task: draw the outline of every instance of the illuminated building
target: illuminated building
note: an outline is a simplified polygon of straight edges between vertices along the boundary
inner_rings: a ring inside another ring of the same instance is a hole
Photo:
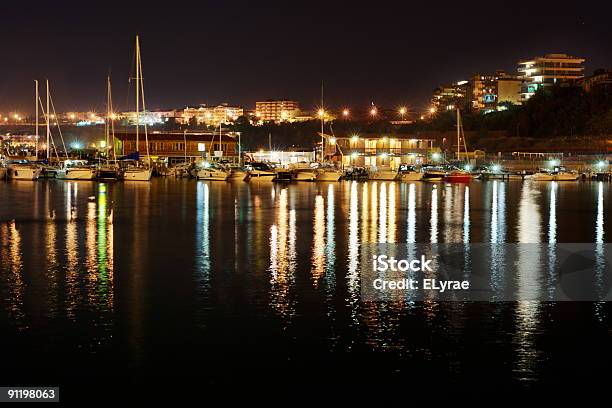
[[[426,157],[435,149],[434,145],[435,139],[421,138],[415,135],[403,134],[357,134],[332,137],[326,134],[327,141],[325,157],[341,160],[344,166],[369,167],[378,166],[388,166],[392,169],[397,169],[400,164],[418,164],[423,163]]]
[[[220,135],[216,132],[193,133],[149,132],[147,137],[149,144],[149,154],[152,159],[172,163],[187,160],[193,160],[197,158],[209,158],[215,160],[221,160],[238,161],[238,149],[237,134],[225,132]],[[146,155],[147,149],[146,141],[144,134],[140,133],[138,150],[136,147],[136,136],[133,132],[129,134],[119,133],[115,136],[118,141],[117,149],[119,154],[127,155],[138,151],[142,157]]]
[[[277,123],[284,122],[293,122],[300,114],[300,109],[298,101],[284,100],[267,100],[256,102],[255,116],[258,122],[273,122]]]
[[[462,107],[468,103],[468,97],[470,90],[469,82],[464,80],[458,82],[439,86],[434,91],[431,103],[432,105],[430,109],[432,114],[437,111],[452,110],[456,109],[458,107]]]
[[[230,106],[226,103],[215,106],[209,106],[203,105],[198,108],[192,108],[188,107],[183,110],[183,123],[190,123],[195,117],[197,124],[203,124],[209,126],[219,126],[219,124],[226,124],[233,123],[235,120],[244,115],[244,110],[242,107]]]
[[[502,107],[504,102],[508,103],[517,104],[521,103],[520,93],[522,81],[514,76],[510,75],[503,71],[497,71],[493,74],[476,74],[472,77],[471,84],[471,88],[472,108],[477,111],[485,113],[497,110]]]
[[[532,59],[519,61],[518,66],[519,77],[523,82],[521,92],[521,100],[524,101],[530,98],[538,89],[557,84],[570,83],[584,77],[584,58],[571,56],[564,54],[547,54]]]

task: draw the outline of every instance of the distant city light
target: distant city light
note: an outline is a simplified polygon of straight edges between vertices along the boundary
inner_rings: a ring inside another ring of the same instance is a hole
[[[348,117],[350,114],[350,113],[349,109],[345,108],[344,110],[343,108],[342,114],[344,117]]]
[[[325,116],[325,112],[324,109],[319,109],[318,112],[318,116],[322,118]]]
[[[102,149],[106,148],[106,141],[103,140],[99,142],[100,148],[102,148]]]
[[[404,115],[407,113],[407,108],[405,107],[400,107],[399,110],[399,114],[403,116]]]
[[[353,142],[357,142],[359,140],[359,136],[357,135],[353,135],[351,138],[351,139]]]
[[[336,143],[336,139],[337,138],[333,137],[329,139],[330,144],[334,145]]]
[[[492,168],[493,172],[499,172],[501,169],[501,165],[497,164],[493,165]]]
[[[82,144],[78,142],[72,142],[70,145],[71,148],[75,150],[78,150],[83,148]]]
[[[372,107],[370,110],[370,115],[372,116],[376,116],[378,112],[377,113],[377,109],[376,107]]]
[[[436,112],[436,108],[435,107],[431,107],[429,110],[430,114],[434,114]]]
[[[441,156],[440,157],[440,153],[434,152],[432,155],[432,159],[435,160],[439,160]]]
[[[604,161],[600,161],[597,163],[597,167],[600,168],[600,169],[605,167],[607,163]]]
[[[356,158],[358,157],[358,153],[357,152],[353,152],[351,155],[352,158]]]

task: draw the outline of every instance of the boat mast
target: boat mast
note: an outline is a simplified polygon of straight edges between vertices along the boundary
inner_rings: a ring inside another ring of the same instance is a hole
[[[35,103],[36,107],[35,120],[36,124],[35,127],[35,150],[36,160],[38,160],[38,150],[39,128],[39,105],[38,107],[39,99],[39,85],[38,80],[35,80]]]
[[[460,112],[459,108],[456,109],[457,133],[457,159],[459,162],[460,158],[460,146],[461,148],[460,139],[460,120],[461,122]]]
[[[46,83],[46,157],[48,162],[50,159],[50,128],[49,107],[50,100],[49,91],[49,82],[47,78]]]
[[[144,84],[142,66],[140,48],[137,36],[138,48],[138,63],[139,81],[141,98],[143,113],[144,115],[146,112],[145,98],[144,91]],[[145,144],[146,148],[147,162],[149,166],[151,166],[151,162],[149,148],[147,127],[146,120],[145,121],[144,126]]]
[[[321,119],[321,153],[320,162],[323,163],[324,155],[324,144],[325,140],[324,135],[324,115],[325,117],[324,101],[323,99],[324,95],[323,80],[321,83],[321,112],[322,110]]]
[[[136,107],[136,152],[140,151],[139,150],[139,107],[140,89],[139,91],[140,83],[140,54],[139,41],[139,37],[137,34],[136,39]]]

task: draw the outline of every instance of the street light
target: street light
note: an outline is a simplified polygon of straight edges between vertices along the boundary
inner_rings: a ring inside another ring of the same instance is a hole
[[[436,152],[435,151],[432,155],[432,159],[435,161],[439,160],[440,158],[440,153]]]
[[[322,118],[326,115],[325,114],[324,108],[323,110],[322,108],[318,110],[318,115],[321,119]]]
[[[375,116],[376,116],[378,112],[377,113],[377,109],[376,107],[372,107],[370,110],[370,115],[374,117]]]
[[[436,108],[432,106],[429,110],[430,114],[432,114],[432,115],[436,113]]]
[[[350,113],[349,109],[345,108],[344,110],[343,108],[342,114],[344,118],[349,118],[347,117],[351,114]]]
[[[400,107],[399,109],[399,113],[402,119],[403,121],[404,119],[404,118],[407,112],[407,108],[405,107]]]

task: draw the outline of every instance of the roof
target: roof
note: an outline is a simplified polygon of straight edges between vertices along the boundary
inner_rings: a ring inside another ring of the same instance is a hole
[[[189,133],[185,134],[181,133],[148,133],[147,137],[149,141],[185,141],[211,142],[219,141],[220,136],[223,142],[236,142],[236,139],[226,134],[221,135],[213,133]],[[119,133],[114,136],[122,141],[132,140],[136,139],[136,133]],[[140,132],[139,135],[140,140],[144,140],[145,136],[144,132]]]
[[[326,134],[325,137],[334,137],[337,139],[346,139],[354,137],[352,136],[357,136],[361,139],[380,139],[386,137],[390,139],[413,140],[437,140],[433,138],[422,137],[416,134],[396,133],[397,134],[389,133],[356,133],[354,134],[350,134],[332,135]]]

